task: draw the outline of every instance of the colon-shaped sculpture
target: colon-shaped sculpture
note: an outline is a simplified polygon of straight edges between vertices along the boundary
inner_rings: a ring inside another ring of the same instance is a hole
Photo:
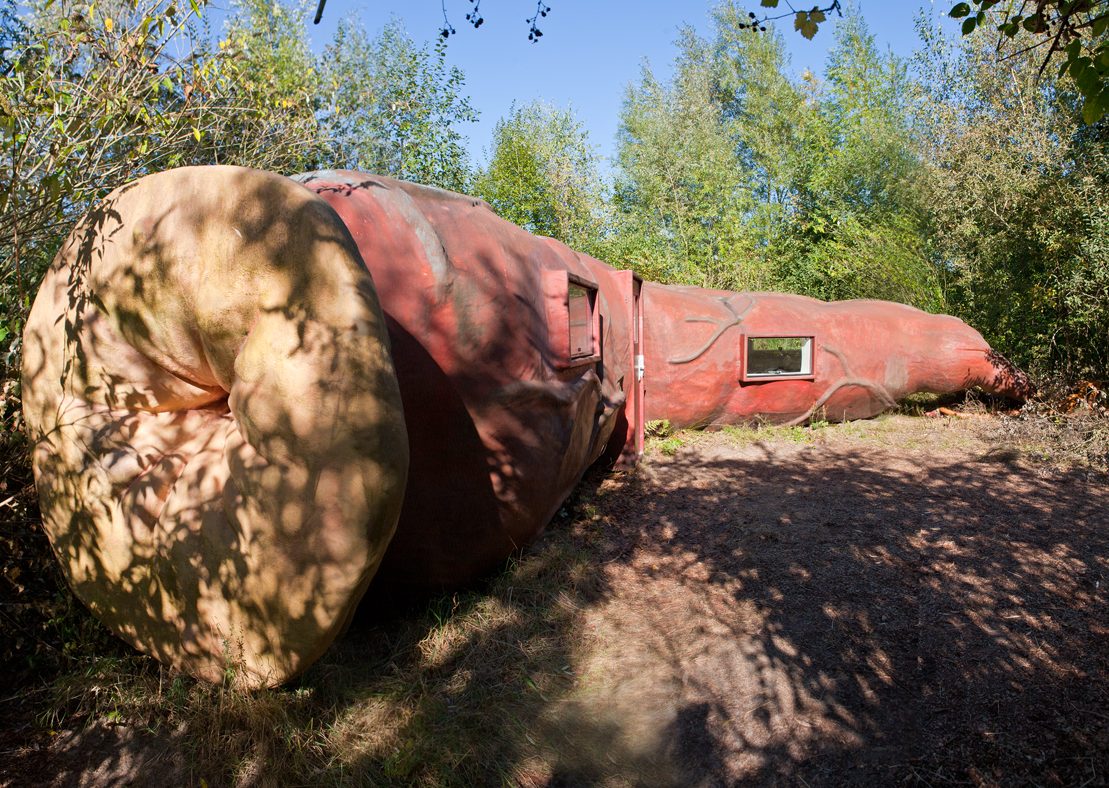
[[[816,416],[834,420],[872,416],[914,391],[948,392],[974,386],[1018,398],[1027,393],[1027,380],[962,322],[895,304],[866,301],[832,303],[770,293],[732,293],[652,284],[501,220],[479,199],[350,171],[313,173],[292,179],[240,168],[207,166],[154,174],[115,191],[70,234],[43,282],[24,332],[23,396],[45,529],[75,593],[117,634],[140,649],[201,678],[253,687],[279,684],[303,672],[343,629],[369,582],[423,588],[458,585],[495,566],[541,531],[589,465],[603,456],[632,463],[641,451],[644,421],[664,418],[678,426],[714,426],[756,419],[800,423]]]

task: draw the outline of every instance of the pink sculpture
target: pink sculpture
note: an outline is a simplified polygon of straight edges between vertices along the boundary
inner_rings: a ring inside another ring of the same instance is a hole
[[[897,303],[860,300],[829,303],[801,296],[772,293],[738,293],[646,284],[647,419],[667,419],[678,426],[718,426],[760,419],[772,423],[801,424],[814,417],[837,421],[869,417],[879,414],[914,392],[946,393],[974,388],[1021,400],[1032,390],[1026,376],[991,349],[980,334],[955,317],[929,314]]]
[[[833,420],[873,416],[913,391],[947,392],[973,386],[1020,398],[1028,381],[962,322],[894,304],[862,301],[828,304],[797,296],[721,292],[655,285],[500,220],[481,200],[352,171],[314,173],[291,180],[238,167],[189,168],[148,176],[115,192],[71,234],[43,283],[24,334],[24,404],[46,530],[76,594],[121,637],[160,659],[211,681],[230,679],[249,687],[278,684],[302,672],[342,630],[370,581],[414,588],[458,585],[493,567],[539,534],[589,465],[603,456],[630,464],[639,456],[645,420],[664,418],[679,426],[714,426],[759,418],[796,424],[817,416]]]

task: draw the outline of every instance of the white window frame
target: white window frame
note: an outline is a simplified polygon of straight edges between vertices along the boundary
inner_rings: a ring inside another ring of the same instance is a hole
[[[740,370],[740,379],[745,382],[771,382],[785,380],[811,380],[815,378],[815,356],[816,336],[808,334],[746,334],[741,337]],[[760,339],[795,339],[806,340],[801,349],[801,370],[794,372],[750,372],[748,369],[751,341]]]

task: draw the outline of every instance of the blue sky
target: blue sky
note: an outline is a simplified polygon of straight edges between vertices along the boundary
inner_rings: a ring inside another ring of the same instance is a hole
[[[703,2],[547,0],[552,12],[539,25],[545,34],[537,45],[528,42],[526,18],[534,13],[536,0],[481,0],[481,12],[486,22],[476,31],[464,19],[472,4],[467,0],[445,0],[448,15],[458,34],[449,38],[448,61],[465,71],[467,92],[481,119],[460,129],[469,137],[469,148],[475,163],[484,161],[496,121],[507,113],[513,101],[524,103],[538,98],[561,107],[571,106],[589,131],[590,141],[604,157],[613,155],[619,112],[627,84],[638,79],[642,62],[647,59],[658,76],[669,76],[678,28],[687,22],[704,35],[710,31],[710,12],[716,2]],[[441,0],[328,0],[322,23],[308,28],[317,52],[333,35],[337,21],[344,15],[355,14],[373,35],[393,16],[399,18],[416,41],[433,40],[442,26]],[[865,19],[881,46],[887,46],[900,55],[908,55],[915,47],[913,20],[920,8],[932,16],[943,16],[953,3],[946,0],[858,0]],[[792,30],[791,20],[786,19],[786,39],[796,74],[807,68],[822,75],[826,52],[832,43],[832,25],[824,25],[811,43]],[[759,0],[738,0],[741,5],[758,12]],[[226,5],[227,0],[215,0],[214,6]]]

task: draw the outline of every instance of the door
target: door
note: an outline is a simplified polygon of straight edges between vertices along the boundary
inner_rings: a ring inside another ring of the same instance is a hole
[[[642,454],[644,441],[645,354],[642,345],[643,332],[641,302],[642,280],[633,274],[632,289],[632,320],[633,330],[634,382],[632,391],[633,403],[631,410],[633,421],[634,437],[633,442],[636,460]]]

